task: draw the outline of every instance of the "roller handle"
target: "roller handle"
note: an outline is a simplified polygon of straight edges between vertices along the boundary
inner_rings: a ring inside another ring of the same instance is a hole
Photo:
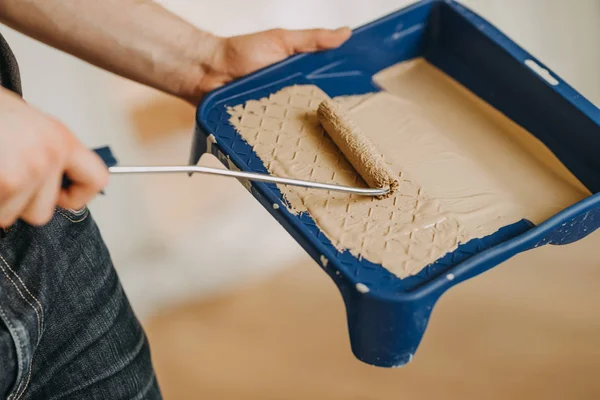
[[[390,187],[373,189],[373,188],[354,187],[342,186],[328,183],[300,180],[291,178],[275,176],[267,174],[199,166],[193,165],[183,166],[179,165],[175,166],[115,166],[117,161],[108,147],[105,147],[94,150],[102,159],[111,173],[121,174],[160,173],[199,173],[229,177],[254,181],[296,186],[300,187],[331,191],[335,191],[366,196],[382,196],[386,194],[390,191]],[[72,183],[65,175],[62,186],[64,188],[68,188]]]
[[[109,147],[100,147],[102,148],[97,148],[93,150],[102,160],[105,164],[107,168],[117,165],[117,161]],[[64,174],[62,182],[62,188],[67,189],[73,182]]]

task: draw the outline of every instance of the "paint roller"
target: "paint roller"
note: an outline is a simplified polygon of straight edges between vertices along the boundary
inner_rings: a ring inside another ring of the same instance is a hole
[[[396,190],[398,186],[397,177],[385,161],[383,156],[371,141],[351,119],[347,112],[339,104],[330,98],[321,102],[317,111],[319,121],[329,136],[350,163],[367,184],[372,188],[389,188],[388,192],[377,197],[383,198],[388,196]]]

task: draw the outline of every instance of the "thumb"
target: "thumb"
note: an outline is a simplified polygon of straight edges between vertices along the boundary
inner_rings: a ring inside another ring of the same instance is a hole
[[[324,29],[290,30],[283,31],[283,39],[290,55],[298,53],[319,51],[338,47],[350,38],[352,31],[346,27],[334,30]]]

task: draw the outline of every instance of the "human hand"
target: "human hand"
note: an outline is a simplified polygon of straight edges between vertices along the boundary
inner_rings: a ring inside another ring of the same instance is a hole
[[[104,164],[97,155],[85,147],[60,123],[25,103],[20,97],[5,89],[0,88],[0,227],[7,228],[19,218],[33,225],[43,225],[51,219],[56,205],[70,209],[80,209],[100,191],[104,188],[108,181],[108,172]],[[61,189],[62,179],[66,172],[73,184],[67,189]]]
[[[207,46],[210,50],[202,65],[204,72],[203,77],[198,81],[189,83],[190,90],[182,96],[196,105],[205,94],[236,79],[283,60],[294,54],[337,48],[351,36],[351,31],[348,27],[335,30],[319,29],[297,30],[274,29],[256,33],[226,38],[220,38],[211,36],[204,39],[212,43]]]

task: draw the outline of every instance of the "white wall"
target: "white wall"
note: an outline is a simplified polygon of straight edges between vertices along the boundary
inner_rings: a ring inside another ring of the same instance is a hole
[[[108,244],[130,297],[139,313],[144,314],[168,302],[211,292],[243,280],[256,279],[284,267],[291,260],[306,256],[297,245],[235,181],[200,176],[192,177],[114,177],[106,196],[95,200],[92,208]],[[155,92],[125,81],[24,37],[4,27],[0,27],[20,61],[26,98],[30,103],[64,120],[90,147],[110,143],[122,163],[186,163],[191,131],[144,145],[133,136],[128,116],[129,109],[157,97]],[[600,2],[592,0],[565,1],[557,0],[464,0],[466,4],[482,14],[592,100],[600,105]],[[275,0],[162,0],[161,3],[203,28],[221,35],[232,35],[275,27],[288,28],[358,26],[410,3],[406,0],[309,0],[297,1]],[[203,158],[203,163],[213,163]]]

